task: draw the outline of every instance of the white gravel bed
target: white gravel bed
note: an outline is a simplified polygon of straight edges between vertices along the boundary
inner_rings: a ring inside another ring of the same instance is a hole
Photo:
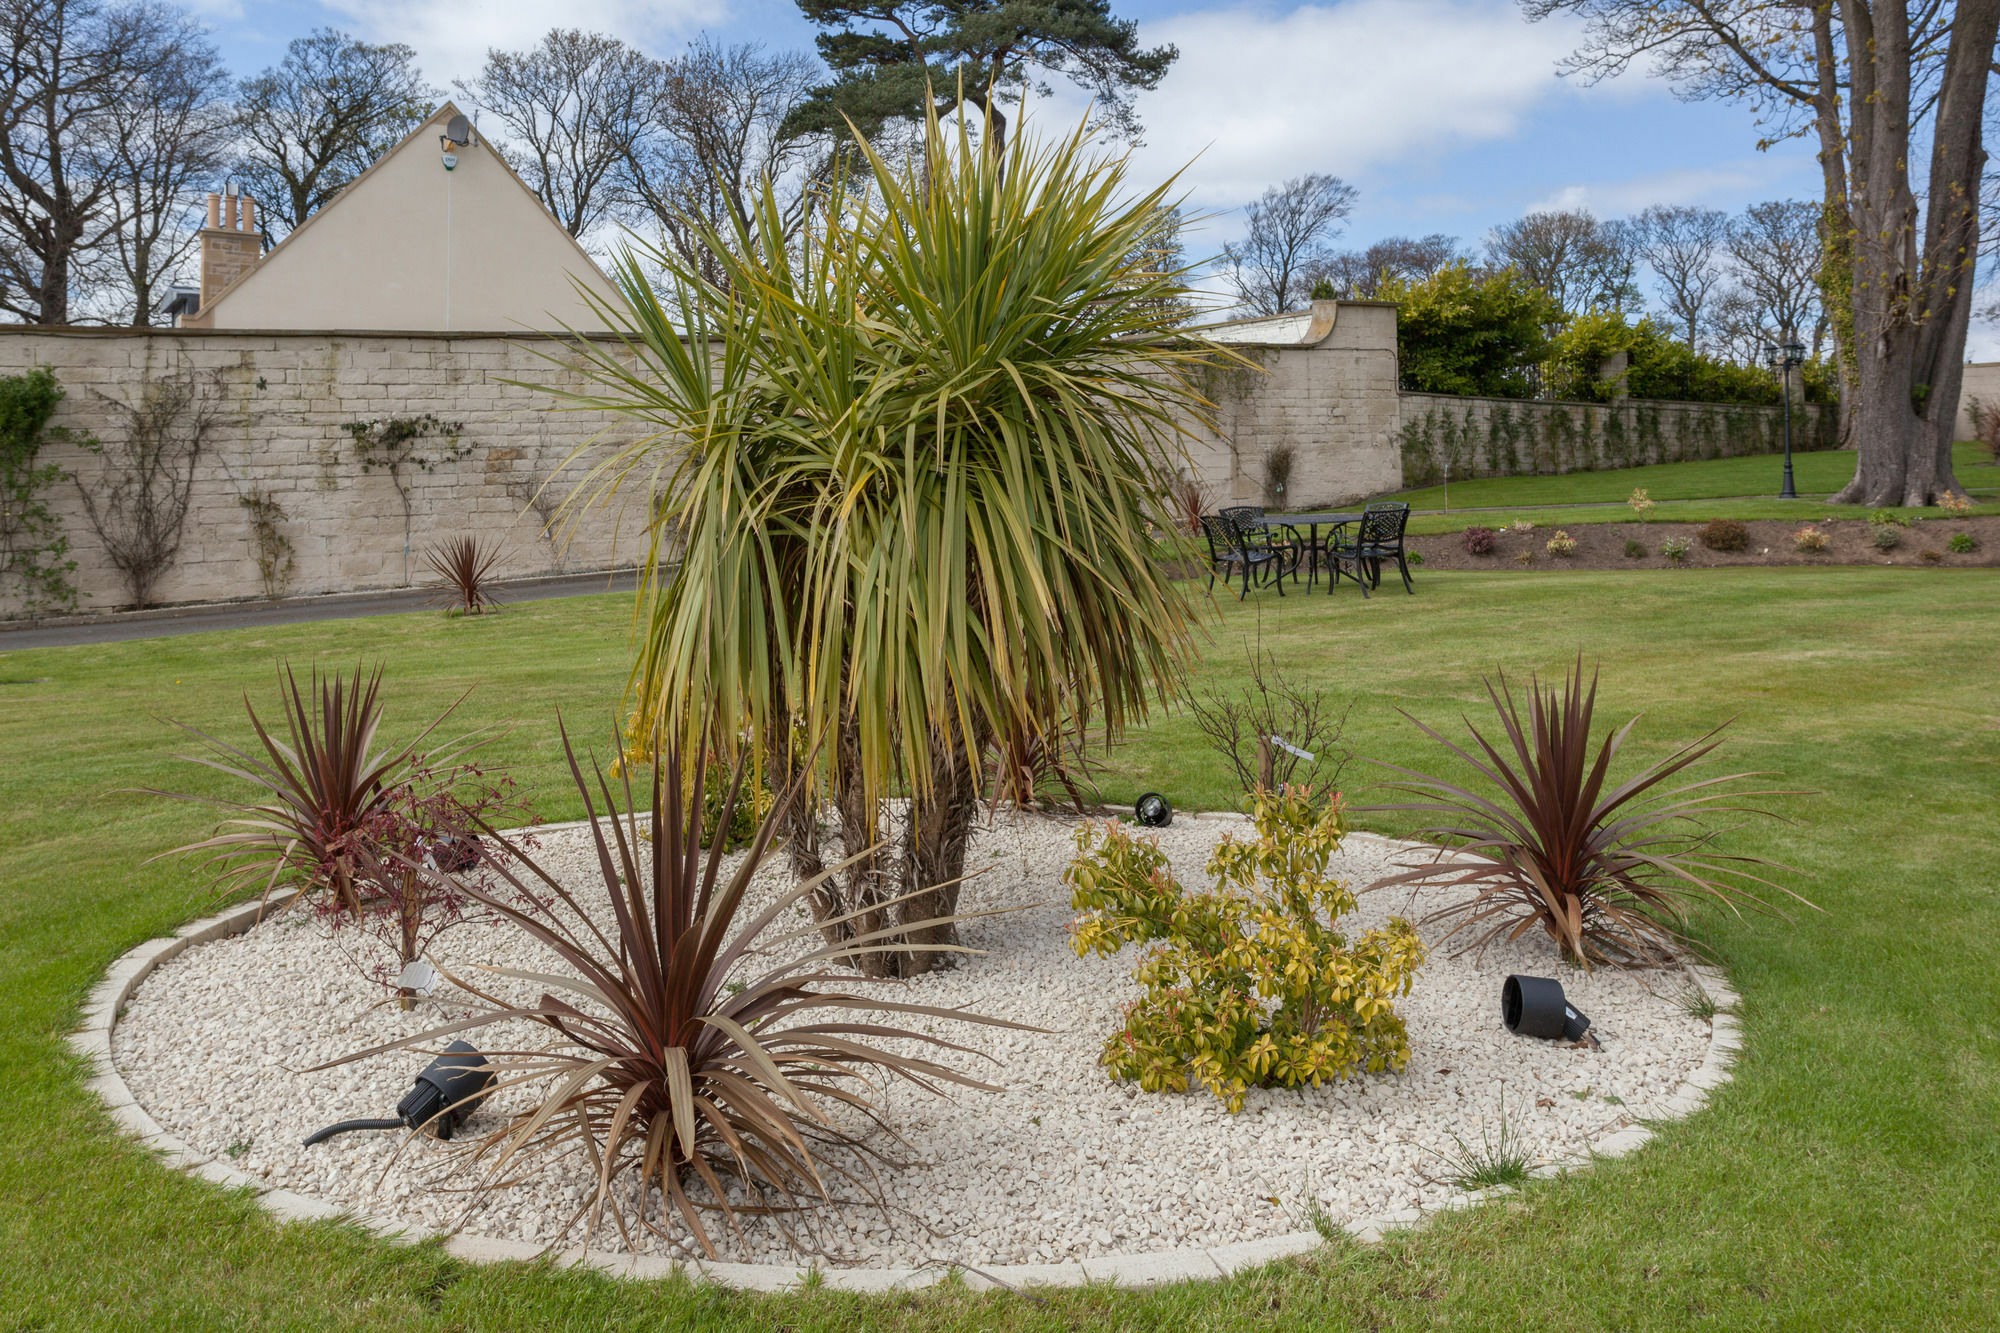
[[[999,1063],[963,1066],[1005,1090],[939,1099],[893,1087],[885,1104],[918,1161],[881,1172],[886,1197],[906,1211],[886,1218],[873,1208],[820,1209],[825,1261],[835,1265],[1035,1263],[1223,1245],[1301,1230],[1314,1199],[1333,1223],[1441,1203],[1458,1193],[1447,1158],[1505,1132],[1539,1164],[1586,1160],[1591,1144],[1639,1120],[1667,1116],[1666,1101],[1706,1055],[1710,1026],[1685,1010],[1681,973],[1621,974],[1564,967],[1541,936],[1458,958],[1437,944],[1401,1008],[1413,1051],[1405,1071],[1305,1090],[1253,1090],[1236,1116],[1205,1091],[1155,1096],[1109,1080],[1096,1057],[1138,988],[1129,978],[1139,954],[1078,959],[1069,946],[1062,869],[1073,854],[1073,821],[1005,815],[975,834],[969,866],[990,868],[966,886],[961,908],[1024,907],[965,926],[963,941],[988,952],[908,984],[907,1000],[970,1009],[1052,1029],[1047,1035],[967,1027],[941,1033],[985,1051]],[[577,1244],[581,1231],[561,1236],[590,1179],[581,1161],[564,1158],[530,1182],[468,1202],[451,1146],[397,1132],[352,1133],[306,1150],[304,1136],[333,1120],[389,1115],[427,1056],[401,1052],[319,1073],[294,1072],[462,1014],[444,992],[404,1014],[353,963],[359,936],[330,937],[301,915],[188,950],[147,977],[114,1031],[113,1058],[134,1098],[170,1133],[265,1183],[394,1222],[529,1242]],[[1513,1036],[1499,1022],[1499,983],[1510,971],[1558,976],[1603,1043],[1597,1051]],[[552,960],[513,931],[474,922],[445,933],[432,955],[448,971],[493,964],[535,969]],[[1202,866],[1231,821],[1182,819],[1158,835],[1184,884],[1206,884]],[[1334,869],[1358,888],[1382,874],[1401,849],[1359,833],[1348,838]],[[545,834],[539,857],[573,886],[596,880],[584,832]],[[1397,913],[1415,918],[1444,900],[1393,890],[1366,896],[1344,925],[1358,931]],[[755,1221],[720,1257],[743,1262],[794,1263],[798,1257],[770,1225]],[[499,1124],[503,1095],[484,1106],[461,1136]],[[621,1252],[626,1244],[609,1224],[592,1237],[593,1248]],[[672,1253],[668,1242],[635,1231],[640,1252]]]

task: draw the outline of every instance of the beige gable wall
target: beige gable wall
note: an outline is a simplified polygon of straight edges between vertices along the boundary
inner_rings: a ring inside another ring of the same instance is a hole
[[[458,150],[458,166],[448,173],[442,165],[437,136],[455,110],[447,103],[428,124],[390,153],[271,253],[195,322],[216,330],[280,330],[284,329],[449,331],[604,330],[570,283],[573,274],[606,300],[617,300],[610,283],[483,140]]]

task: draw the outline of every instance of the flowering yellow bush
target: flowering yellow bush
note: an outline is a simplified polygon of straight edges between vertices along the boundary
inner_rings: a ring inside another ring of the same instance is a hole
[[[1650,499],[1647,488],[1635,488],[1629,497],[1627,502],[1641,521],[1645,521],[1656,503]]]
[[[1559,529],[1545,544],[1546,549],[1551,556],[1568,557],[1575,553],[1578,543],[1564,530]]]
[[[1818,552],[1826,549],[1828,542],[1827,534],[1816,526],[1810,524],[1796,531],[1793,535],[1795,548],[1802,552]]]
[[[1938,495],[1937,500],[1939,507],[1950,513],[1961,514],[1969,512],[1973,506],[1968,496],[1955,492],[1947,491]]]
[[[1326,876],[1326,867],[1342,836],[1339,799],[1315,806],[1308,788],[1254,796],[1254,839],[1225,838],[1207,864],[1214,888],[1190,893],[1176,882],[1155,838],[1140,842],[1117,824],[1085,824],[1076,835],[1079,854],[1064,875],[1080,917],[1071,926],[1075,952],[1108,957],[1128,943],[1158,942],[1134,971],[1146,993],[1127,1009],[1125,1025],[1107,1040],[1101,1060],[1115,1078],[1135,1078],[1144,1091],[1183,1091],[1198,1081],[1236,1113],[1253,1085],[1295,1087],[1367,1072],[1399,1071],[1409,1059],[1408,1035],[1392,1001],[1407,993],[1426,952],[1413,927],[1400,917],[1351,941],[1333,927],[1357,902],[1347,886]]]

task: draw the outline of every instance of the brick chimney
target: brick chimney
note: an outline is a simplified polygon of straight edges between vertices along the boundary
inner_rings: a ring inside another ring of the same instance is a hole
[[[199,234],[201,244],[200,309],[193,322],[204,322],[217,295],[245,272],[256,265],[261,257],[261,238],[256,226],[254,199],[232,191],[226,194],[210,193],[207,197],[207,225]]]

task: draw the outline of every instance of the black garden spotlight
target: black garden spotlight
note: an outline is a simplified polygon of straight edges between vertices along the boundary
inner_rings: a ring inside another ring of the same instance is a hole
[[[395,1118],[347,1120],[320,1129],[303,1142],[310,1147],[333,1136],[351,1131],[407,1128],[425,1130],[441,1140],[450,1140],[455,1130],[483,1100],[496,1075],[485,1057],[466,1041],[454,1041],[417,1076],[414,1088],[399,1101]]]
[[[1135,818],[1140,825],[1151,828],[1163,828],[1172,824],[1173,810],[1166,798],[1155,792],[1148,792],[1138,799],[1134,807]]]
[[[1560,1038],[1574,1042],[1583,1040],[1592,1020],[1567,1003],[1561,984],[1554,979],[1511,974],[1504,982],[1501,997],[1503,1023],[1509,1031],[1522,1035],[1545,1039]]]

